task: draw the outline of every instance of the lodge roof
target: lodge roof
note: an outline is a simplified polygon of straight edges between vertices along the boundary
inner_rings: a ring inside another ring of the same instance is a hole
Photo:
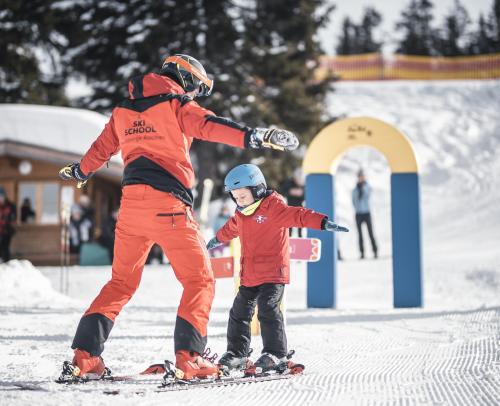
[[[74,108],[38,105],[18,104],[0,104],[0,155],[11,155],[23,158],[34,158],[56,163],[60,163],[70,160],[78,160],[87,150],[101,132],[108,120],[107,116],[91,111]],[[111,159],[109,175],[119,175],[123,166],[122,158],[118,155]]]

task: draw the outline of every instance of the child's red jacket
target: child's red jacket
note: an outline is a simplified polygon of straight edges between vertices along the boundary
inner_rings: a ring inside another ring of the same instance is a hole
[[[289,236],[288,227],[303,227],[317,229],[321,229],[323,220],[327,216],[306,208],[289,206],[284,202],[283,197],[275,192],[263,199],[257,210],[251,216],[246,216],[237,211],[215,235],[220,242],[227,242],[239,236],[241,244],[241,285],[248,287],[256,286],[265,283],[279,283],[288,284],[290,263]]]

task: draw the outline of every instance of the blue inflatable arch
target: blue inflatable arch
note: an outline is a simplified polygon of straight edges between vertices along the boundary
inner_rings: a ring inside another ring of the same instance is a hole
[[[335,176],[338,165],[343,155],[350,149],[361,146],[373,147],[385,156],[391,170],[391,203],[393,275],[393,299],[394,307],[422,307],[421,234],[419,180],[416,156],[408,138],[394,127],[380,120],[368,117],[357,117],[337,121],[322,129],[311,143],[304,158],[303,169],[306,176],[306,206],[335,218]],[[320,262],[308,263],[307,290],[307,307],[326,308],[336,307],[336,256],[337,248],[334,234],[309,229],[308,236],[322,240],[322,254]]]

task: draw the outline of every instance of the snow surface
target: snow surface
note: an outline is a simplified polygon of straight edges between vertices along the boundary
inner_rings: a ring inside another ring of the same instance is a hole
[[[74,267],[69,270],[69,300],[53,291],[59,288],[60,272],[58,267],[33,269],[26,261],[0,265],[0,404],[172,405],[284,405],[500,405],[500,250],[499,165],[495,160],[500,148],[500,82],[437,82],[339,83],[329,103],[335,115],[370,115],[396,125],[413,141],[421,167],[421,182],[424,270],[424,309],[392,309],[392,293],[389,191],[389,173],[382,158],[373,149],[361,148],[348,153],[341,163],[337,176],[337,219],[353,228],[350,194],[358,167],[362,164],[374,189],[373,206],[375,230],[383,256],[378,260],[357,261],[356,232],[339,237],[345,261],[338,263],[338,309],[306,309],[306,271],[304,263],[293,262],[291,285],[287,288],[286,313],[289,348],[296,350],[296,360],[306,365],[305,374],[292,380],[170,393],[152,393],[153,385],[103,384],[62,387],[50,381],[59,374],[62,361],[71,357],[70,343],[82,313],[110,276],[110,267]],[[118,318],[102,356],[117,375],[139,371],[149,364],[173,357],[173,330],[181,289],[169,266],[146,266],[139,290]],[[209,326],[209,347],[220,354],[225,350],[225,337],[228,314],[234,295],[233,280],[217,280],[216,294]],[[47,392],[18,391],[11,385],[17,381],[40,382]],[[102,389],[122,388],[120,395],[104,395]],[[256,355],[263,346],[257,336],[252,343]],[[144,395],[134,393],[146,387]]]
[[[28,260],[12,260],[5,264],[0,264],[0,302],[3,307],[10,307],[22,309],[28,307],[32,308],[61,306],[64,307],[74,302],[71,298],[60,293],[55,290],[48,279],[36,268]]]

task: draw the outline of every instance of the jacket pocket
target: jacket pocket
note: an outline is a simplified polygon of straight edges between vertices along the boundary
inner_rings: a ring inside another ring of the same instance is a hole
[[[274,255],[270,256],[261,256],[253,258],[253,273],[256,278],[268,280],[270,278],[280,278],[283,276],[281,257]]]

